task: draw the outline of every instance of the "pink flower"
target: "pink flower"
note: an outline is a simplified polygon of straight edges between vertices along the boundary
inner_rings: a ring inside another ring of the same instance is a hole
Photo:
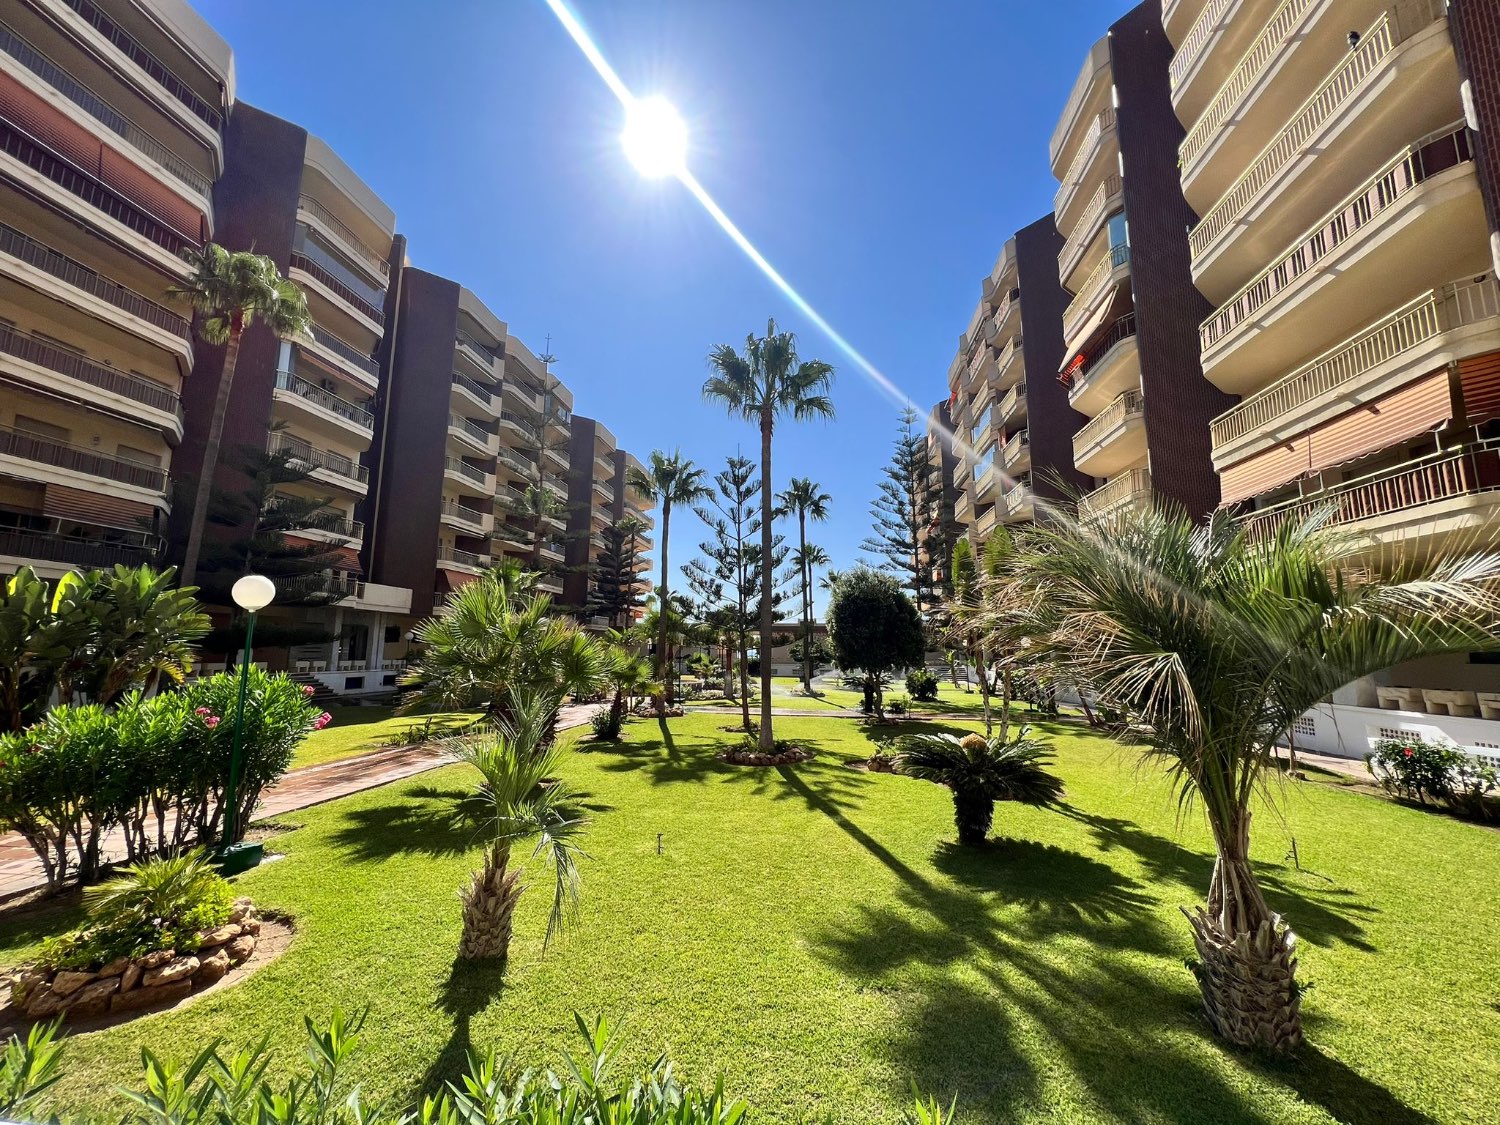
[[[1403,755],[1406,757],[1411,757],[1415,754],[1413,748],[1408,747],[1403,749]]]
[[[310,697],[314,695],[316,690],[312,685],[303,685],[302,692],[305,697]]]
[[[210,714],[203,718],[203,720],[206,727],[211,730],[217,727],[221,721],[220,717]]]
[[[212,713],[210,709],[201,705],[200,707],[195,708],[195,714],[202,716],[206,716]]]
[[[313,727],[314,730],[320,730],[327,726],[332,720],[333,716],[328,712],[324,711],[314,720]]]

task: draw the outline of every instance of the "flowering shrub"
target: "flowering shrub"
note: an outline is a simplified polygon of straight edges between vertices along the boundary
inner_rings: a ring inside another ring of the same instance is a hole
[[[934,673],[923,668],[913,670],[906,675],[905,680],[906,691],[913,700],[922,701],[933,701],[938,698],[939,690],[939,680]]]
[[[0,736],[0,826],[22,833],[41,859],[51,886],[75,873],[84,883],[97,878],[100,845],[107,832],[122,829],[130,862],[216,840],[223,822],[238,684],[238,673],[225,673],[146,700],[138,693],[127,695],[112,712],[94,705],[53,708],[41,721],[19,732]],[[251,669],[248,681],[236,825],[245,826],[263,788],[286,772],[295,747],[307,733],[329,722],[290,679]]]
[[[1482,817],[1487,815],[1487,798],[1496,787],[1496,774],[1493,768],[1482,764],[1451,745],[1428,742],[1418,736],[1400,739],[1382,739],[1365,761],[1372,775],[1388,793],[1425,804],[1430,801],[1441,802],[1467,815]]]

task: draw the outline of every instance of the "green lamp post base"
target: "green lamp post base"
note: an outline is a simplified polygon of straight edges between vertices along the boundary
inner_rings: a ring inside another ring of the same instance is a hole
[[[264,847],[262,843],[242,841],[221,848],[215,855],[215,863],[221,874],[228,876],[240,873],[258,866],[264,858]]]

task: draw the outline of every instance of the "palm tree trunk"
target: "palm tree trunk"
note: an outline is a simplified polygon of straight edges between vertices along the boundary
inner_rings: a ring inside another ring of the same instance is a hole
[[[986,841],[992,826],[994,801],[981,790],[956,787],[953,791],[954,814],[959,844],[965,846],[982,846]]]
[[[812,654],[812,629],[810,572],[811,568],[807,556],[806,511],[799,511],[799,542],[801,551],[802,569],[801,582],[802,586],[803,650],[803,682],[804,692],[811,696]]]
[[[741,631],[739,638],[739,665],[740,699],[743,729],[747,732],[751,730],[751,720],[749,708],[748,639],[747,632]]]
[[[521,893],[520,869],[508,870],[509,844],[495,843],[488,849],[482,869],[473,875],[470,883],[461,894],[463,927],[458,956],[464,960],[502,960],[507,958],[514,910]]]
[[[179,585],[184,586],[195,584],[208,511],[221,447],[225,420],[236,369],[242,331],[241,315],[236,313],[231,327],[208,433],[205,442],[190,518]]]
[[[658,616],[657,675],[663,686],[663,693],[657,696],[659,703],[659,714],[663,715],[672,702],[672,685],[667,663],[667,642],[669,626],[668,553],[671,509],[671,501],[664,496],[662,506],[662,527]]]
[[[774,736],[772,726],[772,693],[771,647],[773,620],[773,520],[771,463],[773,418],[768,406],[762,409],[761,418],[761,577],[762,597],[760,609],[760,637],[761,725],[759,735],[760,751],[769,754],[774,753]]]
[[[983,718],[986,736],[992,733],[992,717],[990,697],[990,688],[987,671],[987,655],[985,645],[981,641],[977,648],[977,656],[976,669],[978,676],[981,694]]]
[[[1008,737],[1009,711],[1013,695],[1013,685],[1011,673],[1007,670],[1001,672],[1002,698],[1000,738],[1003,742]]]
[[[1240,1046],[1259,1046],[1280,1053],[1290,1052],[1301,1044],[1300,991],[1296,978],[1295,934],[1265,903],[1248,858],[1250,812],[1244,810],[1222,829],[1215,824],[1217,855],[1206,907],[1184,912],[1193,931],[1199,960],[1191,966],[1200,986],[1205,1013],[1216,1034]]]

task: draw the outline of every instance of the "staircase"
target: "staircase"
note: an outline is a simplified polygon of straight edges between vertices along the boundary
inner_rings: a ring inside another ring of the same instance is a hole
[[[329,704],[342,702],[341,697],[325,684],[310,673],[300,672],[290,672],[286,674],[290,680],[304,687],[310,687],[314,690],[308,697],[309,701],[322,707],[326,710]]]

